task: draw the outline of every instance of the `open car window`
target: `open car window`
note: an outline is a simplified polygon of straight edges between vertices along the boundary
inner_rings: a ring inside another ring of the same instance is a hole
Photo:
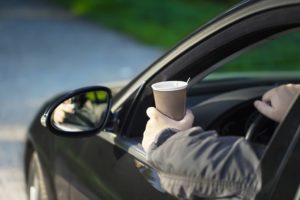
[[[222,135],[236,135],[243,136],[256,114],[253,105],[253,100],[260,98],[263,93],[269,89],[278,85],[286,83],[296,83],[300,82],[300,58],[297,44],[300,42],[300,29],[293,29],[267,38],[254,45],[241,51],[236,55],[231,56],[231,60],[224,62],[214,71],[208,74],[205,78],[201,79],[202,75],[200,74],[200,79],[196,76],[192,80],[188,92],[187,106],[194,109],[196,115],[195,124],[208,129],[216,129]],[[133,125],[129,132],[133,137],[142,136],[142,131],[146,124],[147,117],[138,112],[139,116],[133,121],[138,122]],[[240,104],[228,105],[231,112],[226,112],[230,110],[224,110],[226,102],[220,102],[220,104],[210,104],[210,106],[202,107],[203,103],[208,105],[207,101],[212,100],[217,103],[219,95],[222,99],[230,97],[232,101],[237,100],[244,104]],[[148,97],[143,100],[143,104],[150,106],[154,105],[152,94],[149,87],[144,95]],[[236,121],[232,118],[243,119],[243,121]],[[137,106],[142,102],[136,102]],[[223,117],[224,112],[228,114]],[[235,127],[236,123],[240,127]],[[243,89],[244,91],[238,92]]]

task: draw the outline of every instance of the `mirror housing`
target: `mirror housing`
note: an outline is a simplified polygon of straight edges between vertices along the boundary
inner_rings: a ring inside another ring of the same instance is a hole
[[[67,93],[59,98],[51,105],[49,107],[41,117],[41,124],[46,127],[52,132],[57,135],[67,137],[85,137],[94,135],[100,132],[106,125],[109,117],[111,113],[110,108],[111,110],[112,98],[111,91],[109,88],[101,86],[90,86],[71,91]]]

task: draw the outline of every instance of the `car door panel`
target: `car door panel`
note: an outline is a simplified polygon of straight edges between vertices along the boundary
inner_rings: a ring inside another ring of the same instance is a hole
[[[76,199],[80,200],[85,199],[166,199],[174,199],[174,198],[154,188],[150,183],[153,182],[153,178],[150,173],[147,180],[145,175],[146,167],[142,163],[137,161],[134,157],[125,150],[116,145],[104,140],[102,137],[96,136],[82,139],[67,139],[67,143],[61,148],[67,148],[72,154],[65,155],[63,160],[59,160],[72,174],[70,181],[71,185],[70,194],[71,199]],[[122,143],[122,138],[115,138],[116,143]],[[124,140],[125,146],[130,144],[125,138]],[[136,145],[133,142],[132,145]],[[156,185],[158,184],[156,180]]]

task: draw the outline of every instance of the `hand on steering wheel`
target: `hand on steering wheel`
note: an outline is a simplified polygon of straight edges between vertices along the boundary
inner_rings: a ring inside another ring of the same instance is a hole
[[[288,84],[278,87],[274,88],[265,93],[262,98],[262,101],[258,100],[254,102],[254,104],[258,111],[260,112],[267,117],[277,122],[282,122],[293,100],[298,93],[299,95],[300,89],[300,84]]]

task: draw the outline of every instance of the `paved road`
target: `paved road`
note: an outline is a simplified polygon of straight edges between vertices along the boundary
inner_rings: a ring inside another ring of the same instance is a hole
[[[25,199],[22,171],[22,158],[24,138],[28,124],[43,101],[58,92],[83,86],[119,80],[129,79],[149,65],[153,60],[162,54],[161,49],[146,47],[138,43],[132,39],[80,19],[63,10],[57,8],[44,1],[24,0],[0,0],[0,101],[1,105],[0,118],[0,199],[13,199],[20,200]]]

